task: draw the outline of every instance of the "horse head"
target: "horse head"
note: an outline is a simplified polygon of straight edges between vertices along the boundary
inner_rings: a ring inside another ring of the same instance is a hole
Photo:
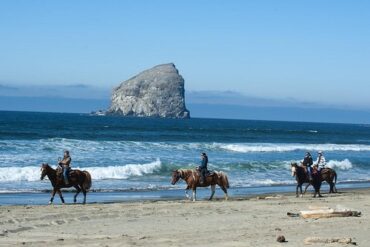
[[[174,170],[172,173],[172,179],[171,184],[174,185],[178,182],[181,177],[181,171],[178,170]]]
[[[43,163],[41,166],[41,175],[40,179],[43,180],[46,175],[47,175],[49,166],[47,163]]]
[[[298,166],[296,162],[292,162],[294,163],[291,163],[291,173],[292,177],[295,177],[296,176],[297,168]]]

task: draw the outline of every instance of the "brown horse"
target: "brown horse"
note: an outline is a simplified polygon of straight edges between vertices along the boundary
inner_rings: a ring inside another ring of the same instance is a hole
[[[292,176],[297,178],[296,179],[297,183],[296,191],[296,195],[298,198],[298,187],[300,190],[301,197],[306,192],[307,188],[311,185],[314,187],[315,191],[315,196],[317,192],[320,195],[319,189],[321,185],[321,182],[325,181],[329,184],[330,188],[329,193],[334,193],[338,192],[335,185],[337,180],[337,176],[336,171],[330,168],[322,168],[319,174],[319,180],[321,181],[317,181],[316,182],[314,178],[312,182],[310,182],[307,174],[304,167],[300,166],[299,167],[297,163],[293,163],[292,162],[291,167]],[[303,183],[307,183],[307,184],[303,193],[302,192],[302,187]]]
[[[53,203],[54,197],[57,191],[63,204],[66,203],[65,202],[60,189],[63,188],[68,188],[73,186],[77,191],[74,197],[74,204],[77,200],[77,195],[82,191],[84,196],[83,203],[84,205],[86,202],[86,192],[90,189],[92,181],[90,175],[87,171],[73,170],[69,173],[69,183],[67,186],[64,182],[62,175],[59,175],[57,170],[52,168],[47,164],[42,164],[41,169],[41,179],[42,181],[46,175],[48,177],[53,187],[53,189],[49,203],[49,204]]]
[[[188,190],[191,188],[193,192],[192,198],[194,202],[196,199],[196,187],[206,187],[211,186],[211,190],[212,192],[209,200],[212,200],[213,196],[214,196],[216,184],[222,189],[225,194],[225,200],[229,199],[228,198],[227,189],[229,188],[229,184],[228,179],[226,174],[222,172],[218,172],[214,171],[207,175],[203,184],[200,184],[200,176],[199,172],[195,170],[185,169],[179,169],[172,172],[172,180],[171,184],[173,185],[177,183],[181,178],[186,182],[187,186],[185,190],[185,194],[188,199],[191,199],[188,194]]]

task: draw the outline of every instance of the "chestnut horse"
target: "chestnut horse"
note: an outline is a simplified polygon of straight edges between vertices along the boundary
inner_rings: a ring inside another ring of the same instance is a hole
[[[49,203],[49,204],[53,203],[54,197],[57,191],[63,204],[66,203],[65,202],[60,189],[63,188],[68,188],[73,186],[77,191],[74,197],[74,204],[77,200],[77,195],[82,191],[84,196],[83,203],[84,205],[86,202],[86,192],[90,189],[92,181],[91,176],[87,171],[73,170],[69,173],[69,181],[68,185],[65,184],[62,175],[57,173],[57,170],[52,168],[47,164],[42,164],[41,169],[41,179],[42,181],[46,175],[48,177],[53,187],[53,189]]]
[[[298,198],[298,187],[300,190],[301,197],[306,192],[307,188],[311,185],[314,187],[315,191],[315,196],[317,192],[320,196],[319,190],[318,192],[316,188],[321,186],[321,182],[326,181],[329,185],[330,186],[329,193],[336,193],[337,191],[336,187],[335,186],[337,180],[337,176],[336,171],[330,168],[325,168],[321,169],[319,176],[319,181],[315,181],[315,179],[314,178],[312,182],[309,181],[308,176],[306,172],[304,167],[300,166],[299,167],[297,163],[293,163],[292,162],[291,167],[292,176],[297,178],[296,179],[297,183],[296,191],[296,195]],[[307,184],[303,193],[302,192],[302,187],[303,183],[307,183]]]
[[[172,172],[172,180],[171,184],[173,185],[177,183],[181,178],[186,182],[187,186],[185,190],[185,194],[188,199],[191,199],[188,194],[188,190],[191,188],[193,192],[192,198],[194,202],[196,199],[196,187],[206,187],[211,186],[211,190],[212,192],[209,200],[212,200],[213,196],[214,196],[216,184],[222,189],[225,194],[225,200],[229,199],[228,198],[227,189],[229,188],[229,184],[228,179],[226,174],[222,172],[218,172],[214,171],[207,175],[203,184],[200,184],[200,176],[199,172],[195,170],[185,169],[179,169]]]

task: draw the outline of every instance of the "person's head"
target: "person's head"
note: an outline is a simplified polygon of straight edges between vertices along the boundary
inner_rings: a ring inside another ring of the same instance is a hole
[[[66,150],[64,152],[64,157],[68,157],[69,156],[69,152],[70,151]]]
[[[204,153],[201,153],[201,158],[204,159],[207,157],[206,153],[202,152]]]
[[[307,157],[311,156],[310,152],[306,152],[306,156],[309,156]]]
[[[324,154],[323,153],[322,151],[318,151],[318,155],[320,156]]]

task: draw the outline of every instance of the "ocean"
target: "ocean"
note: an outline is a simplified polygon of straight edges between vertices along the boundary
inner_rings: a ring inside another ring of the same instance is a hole
[[[92,190],[88,195],[94,202],[124,200],[124,198],[139,199],[169,197],[183,198],[185,185],[182,181],[174,186],[170,184],[172,170],[180,168],[194,168],[200,164],[200,152],[207,152],[209,159],[209,169],[223,171],[228,174],[232,195],[241,195],[251,193],[263,193],[295,190],[295,181],[290,172],[290,163],[302,160],[306,151],[310,151],[316,159],[317,151],[323,151],[327,161],[327,166],[334,168],[338,174],[338,188],[362,186],[367,186],[370,181],[370,125],[362,124],[340,124],[236,120],[208,119],[170,119],[128,118],[109,116],[91,116],[87,114],[44,113],[28,112],[12,112],[0,111],[0,204],[13,204],[44,203],[48,200],[51,187],[49,180],[40,181],[40,167],[42,163],[48,163],[55,167],[64,150],[69,150],[72,158],[72,168],[90,171],[93,181]],[[199,195],[208,196],[208,190],[201,190]],[[222,197],[222,192],[218,191],[218,196]]]

